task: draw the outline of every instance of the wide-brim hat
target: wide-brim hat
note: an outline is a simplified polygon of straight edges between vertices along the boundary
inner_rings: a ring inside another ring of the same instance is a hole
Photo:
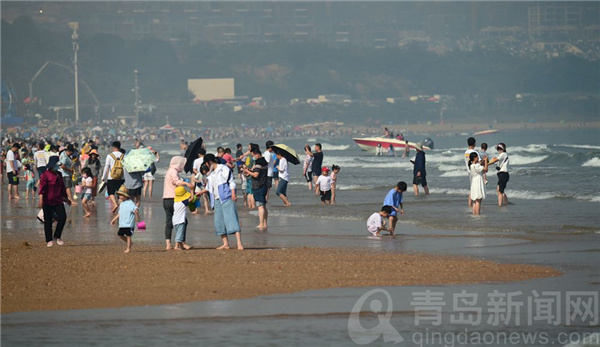
[[[184,187],[180,186],[181,187],[177,187],[175,191],[175,195],[174,202],[180,202],[188,199],[192,196],[191,195]]]
[[[129,195],[129,191],[123,184],[118,190],[116,193],[118,195],[122,195],[128,198],[131,198],[131,196]]]
[[[422,147],[421,143],[418,142],[414,144],[414,148],[418,150],[422,151],[423,148]]]

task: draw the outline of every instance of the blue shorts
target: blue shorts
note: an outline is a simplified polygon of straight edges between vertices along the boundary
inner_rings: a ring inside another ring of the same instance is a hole
[[[232,199],[222,203],[220,199],[215,199],[214,204],[214,218],[215,234],[219,236],[228,235],[234,234],[241,231],[239,224],[238,215],[235,203]]]
[[[287,189],[288,181],[281,179],[279,183],[278,184],[276,194],[278,196],[282,195],[287,197]]]
[[[35,191],[35,180],[28,180],[26,184],[26,190],[31,190]]]
[[[253,189],[253,195],[257,206],[261,206],[266,205],[267,201],[266,200],[267,188],[268,187],[264,186],[257,189]]]
[[[92,199],[92,193],[84,193],[82,199],[82,200],[84,199],[88,200],[88,201]]]

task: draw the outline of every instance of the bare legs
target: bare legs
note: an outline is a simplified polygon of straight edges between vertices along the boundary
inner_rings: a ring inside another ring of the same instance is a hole
[[[132,239],[131,241],[131,236],[120,236],[120,237],[123,241],[127,243],[127,247],[124,252],[125,253],[129,253],[133,244]]]
[[[473,207],[472,205],[473,210],[473,214],[476,215],[480,215],[481,213],[481,207],[482,199],[477,199],[473,201]]]
[[[500,207],[506,205],[508,205],[508,199],[506,193],[501,193],[499,189],[499,187],[497,187],[498,205]]]
[[[256,228],[260,230],[266,230],[267,228],[268,212],[266,208],[267,207],[263,205],[258,207],[259,213],[259,224]]]
[[[419,191],[418,186],[419,185],[413,184],[414,195],[417,196],[419,195]],[[424,186],[423,189],[425,193],[425,195],[429,195],[429,191],[428,186]]]
[[[224,244],[217,248],[219,250],[227,249],[230,249],[227,235],[221,235],[222,241],[223,243]],[[239,250],[243,250],[244,248],[242,244],[241,238],[241,234],[240,232],[236,232],[235,234],[237,243],[237,249]]]

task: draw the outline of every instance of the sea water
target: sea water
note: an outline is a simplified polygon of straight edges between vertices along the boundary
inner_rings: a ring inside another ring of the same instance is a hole
[[[511,205],[497,207],[496,189],[497,179],[493,165],[488,173],[487,198],[483,201],[482,216],[473,216],[467,205],[469,181],[464,161],[467,136],[419,134],[408,135],[410,142],[432,137],[436,148],[426,151],[427,179],[431,195],[414,197],[412,187],[414,149],[409,157],[375,157],[374,153],[363,151],[349,139],[311,138],[323,145],[324,166],[339,165],[337,205],[323,206],[302,178],[302,165],[290,165],[291,181],[287,192],[293,207],[285,207],[272,190],[268,207],[270,212],[269,229],[265,232],[254,231],[258,214],[239,205],[245,247],[293,247],[297,246],[360,247],[400,253],[417,251],[438,254],[468,255],[507,262],[523,262],[555,266],[566,273],[562,277],[497,285],[445,286],[431,288],[405,287],[386,288],[394,299],[394,326],[404,335],[414,337],[425,332],[424,328],[417,326],[407,301],[415,290],[435,289],[447,293],[463,289],[483,294],[494,290],[517,291],[566,290],[598,291],[598,245],[600,234],[600,133],[596,128],[555,131],[507,131],[477,137],[477,148],[486,141],[491,158],[496,155],[495,144],[505,142],[510,159],[510,179],[506,191]],[[225,343],[255,345],[354,345],[348,334],[348,317],[353,305],[369,288],[346,288],[261,297],[253,299],[118,309],[15,313],[2,316],[2,341],[8,345],[55,346],[103,345],[162,346],[166,344],[213,345]],[[143,200],[142,215],[149,229],[136,232],[137,243],[162,247],[164,218],[161,201],[162,181],[170,156],[178,154],[178,144],[148,144],[162,152],[153,198]],[[404,215],[400,217],[396,237],[371,238],[366,231],[366,220],[370,214],[379,210],[386,194],[399,181],[406,181],[410,189],[404,193]],[[71,226],[65,230],[64,240],[79,243],[117,243],[116,232],[107,224],[108,204],[100,197],[98,203],[98,216],[83,221],[81,208],[71,208]],[[3,205],[2,233],[21,233],[43,241],[42,227],[35,219],[36,208],[24,208],[27,202]],[[219,246],[219,239],[212,234],[212,217],[202,215],[190,216],[188,241],[201,246]],[[479,328],[487,332],[518,331],[551,333],[590,331],[586,328],[561,326],[562,330],[539,323],[533,325]],[[220,145],[232,147],[237,143],[257,142],[263,147],[266,139],[233,139],[207,143],[208,153]],[[304,156],[302,149],[308,139],[272,139],[276,143],[283,142],[298,151],[301,161]],[[446,323],[436,329],[458,333],[457,326]],[[366,318],[365,325],[377,323],[374,315]],[[526,345],[547,345],[540,340]],[[396,266],[400,264],[373,264],[377,266]],[[9,218],[17,213],[26,217]],[[373,344],[383,345],[381,338]]]

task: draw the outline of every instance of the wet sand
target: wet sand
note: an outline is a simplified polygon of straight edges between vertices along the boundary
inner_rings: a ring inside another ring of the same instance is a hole
[[[520,281],[529,279],[559,276],[560,272],[550,267],[519,264],[505,264],[465,257],[399,253],[357,249],[313,248],[306,247],[288,248],[255,247],[240,251],[234,249],[222,251],[197,248],[187,251],[167,251],[157,246],[141,245],[128,255],[123,253],[124,245],[88,244],[69,243],[65,246],[48,248],[42,243],[31,244],[26,241],[2,237],[1,313],[20,311],[81,309],[170,304],[197,301],[246,298],[269,294],[298,292],[303,290],[349,287],[465,284]]]

